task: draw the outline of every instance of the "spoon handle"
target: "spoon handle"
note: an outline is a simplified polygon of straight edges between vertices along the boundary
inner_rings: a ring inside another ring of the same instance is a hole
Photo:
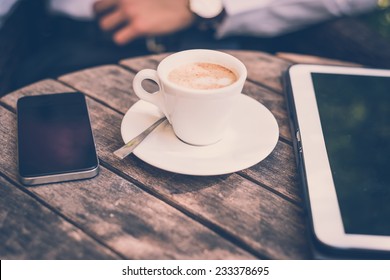
[[[133,150],[159,125],[167,120],[165,116],[154,123],[139,135],[132,139],[123,146],[114,152],[114,155],[121,159],[123,159],[133,152]]]

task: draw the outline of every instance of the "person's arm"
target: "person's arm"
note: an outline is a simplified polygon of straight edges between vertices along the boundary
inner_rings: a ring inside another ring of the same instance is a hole
[[[0,29],[2,25],[7,16],[10,14],[13,8],[18,1],[21,1],[19,0],[0,0]]]
[[[97,14],[103,14],[99,18],[100,27],[105,31],[114,31],[113,38],[114,42],[120,45],[126,44],[138,37],[171,34],[187,27],[193,23],[194,17],[189,8],[188,0],[100,0],[94,4],[94,9]]]
[[[335,17],[360,13],[375,8],[378,0],[222,0],[225,11],[225,17],[217,29],[216,37],[224,37],[232,35],[241,35],[267,37],[278,35]],[[95,13],[102,14],[99,18],[99,24],[104,31],[114,31],[113,39],[118,44],[125,44],[138,37],[170,34],[185,28],[194,23],[195,15],[189,10],[189,0],[101,0],[94,4]]]
[[[373,10],[377,6],[378,0],[243,0],[239,1],[235,0],[223,0],[226,16],[224,20],[217,30],[217,37],[221,38],[232,35],[244,35],[264,37],[270,37],[297,30],[306,26],[321,22],[336,17],[347,15],[353,15]]]

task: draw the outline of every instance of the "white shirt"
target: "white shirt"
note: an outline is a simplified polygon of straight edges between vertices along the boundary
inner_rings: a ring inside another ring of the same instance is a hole
[[[224,5],[227,15],[227,17],[217,31],[217,37],[224,37],[230,35],[251,35],[265,37],[271,37],[299,29],[303,27],[335,17],[354,15],[372,10],[377,6],[378,0],[223,0]]]
[[[93,6],[94,2],[99,0],[49,0],[49,11],[54,14],[60,14],[68,16],[75,19],[82,20],[90,20],[94,17]],[[0,0],[0,27],[3,20],[12,10],[20,0]]]
[[[222,0],[226,11],[227,15],[217,31],[217,37],[221,38],[231,35],[247,35],[263,37],[271,37],[299,29],[305,26],[320,22],[335,17],[347,15],[353,15],[373,10],[377,4],[377,0]],[[49,5],[51,12],[66,15],[76,19],[92,19],[93,15],[92,4],[98,0],[51,0]],[[0,26],[2,17],[9,13],[13,6],[18,0],[0,0]]]
[[[49,7],[50,11],[54,14],[59,14],[66,15],[72,18],[84,20],[92,19],[94,17],[93,4],[98,0],[49,0]]]

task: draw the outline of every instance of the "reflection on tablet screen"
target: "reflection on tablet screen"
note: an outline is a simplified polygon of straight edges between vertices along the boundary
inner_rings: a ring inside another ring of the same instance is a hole
[[[379,77],[348,75],[313,73],[312,76],[327,150],[342,216],[345,232],[355,234],[390,235],[390,162],[389,158],[390,152],[390,77]]]

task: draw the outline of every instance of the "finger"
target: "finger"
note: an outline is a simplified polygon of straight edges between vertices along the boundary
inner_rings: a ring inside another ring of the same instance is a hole
[[[110,30],[111,30],[117,27],[126,21],[126,18],[123,13],[119,10],[116,10],[101,18],[100,22],[99,22],[102,29],[107,31]]]
[[[129,24],[115,33],[113,39],[116,44],[121,45],[128,43],[133,40],[140,35],[136,28],[134,28],[134,25],[130,24]]]
[[[101,0],[96,2],[95,2],[93,6],[95,12],[97,13],[101,13],[109,9],[110,9],[114,8],[117,4],[118,0]]]

